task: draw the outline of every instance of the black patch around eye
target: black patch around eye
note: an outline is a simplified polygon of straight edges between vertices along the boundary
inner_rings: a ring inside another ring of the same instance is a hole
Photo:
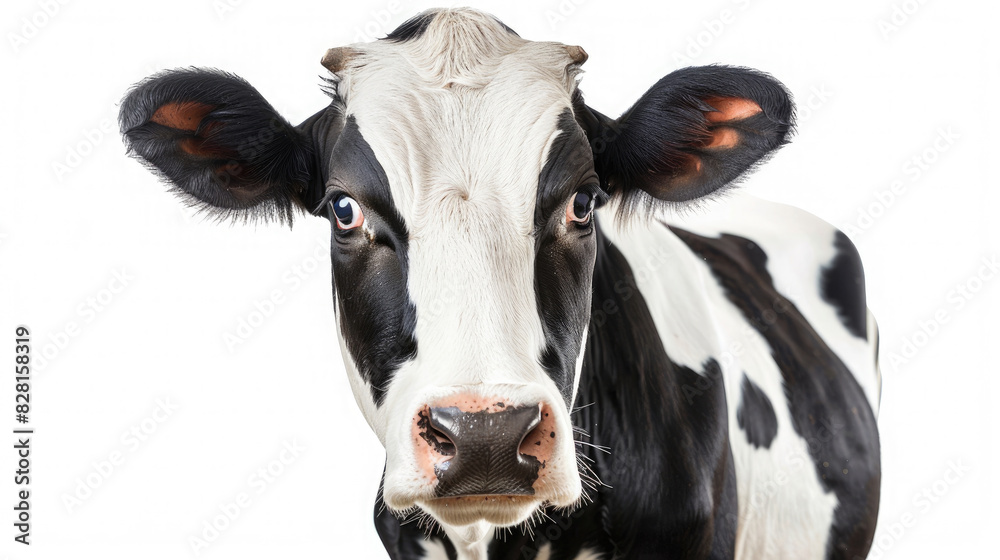
[[[407,288],[408,266],[407,262],[408,234],[407,229],[392,200],[386,175],[369,144],[363,137],[353,116],[347,116],[344,128],[330,157],[329,167],[337,182],[350,188],[350,196],[333,192],[327,196],[334,201],[329,218],[340,220],[339,212],[350,212],[352,220],[355,209],[348,203],[346,208],[338,207],[341,202],[353,200],[364,209],[365,219],[375,233],[374,240],[362,235],[343,239],[334,233],[331,245],[334,292],[340,326],[348,350],[361,376],[369,386],[375,405],[380,406],[384,401],[387,388],[399,367],[417,354],[415,334],[416,312]],[[334,232],[337,226],[331,223]]]
[[[549,225],[550,218],[558,211],[560,221],[565,214],[567,202],[576,190],[588,193],[599,203],[602,192],[595,176],[593,176],[593,185],[587,184],[581,185],[588,177],[593,175],[593,159],[590,146],[583,131],[577,123],[571,110],[568,106],[559,116],[556,125],[560,133],[553,142],[546,157],[545,163],[540,173],[535,209],[535,224],[536,236]]]
[[[583,350],[583,333],[589,322],[592,280],[596,245],[593,236],[587,237],[559,235],[553,224],[564,223],[567,203],[575,188],[581,190],[573,199],[575,213],[578,200],[581,206],[579,215],[585,216],[593,206],[597,187],[579,187],[579,183],[590,166],[589,145],[568,107],[560,117],[557,124],[562,133],[554,141],[540,174],[535,213],[535,232],[536,250],[534,280],[536,300],[545,338],[545,346],[538,360],[560,390],[568,405],[572,397],[577,358]]]

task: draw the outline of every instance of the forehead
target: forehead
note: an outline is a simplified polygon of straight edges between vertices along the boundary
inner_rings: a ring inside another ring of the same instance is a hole
[[[428,213],[421,210],[460,201],[465,213],[505,204],[504,211],[528,215],[533,208],[540,174],[555,139],[568,133],[563,116],[571,106],[577,71],[563,44],[525,41],[489,15],[461,10],[446,10],[426,15],[403,38],[359,45],[340,78],[338,93],[386,175],[395,204],[413,232]]]

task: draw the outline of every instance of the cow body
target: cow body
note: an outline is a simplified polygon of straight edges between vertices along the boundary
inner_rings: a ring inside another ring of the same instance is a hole
[[[220,71],[194,69],[167,71],[140,83],[122,102],[121,127],[131,151],[192,202],[226,217],[266,217],[291,222],[297,208],[329,220],[337,338],[357,404],[387,451],[375,522],[391,559],[598,559],[628,558],[852,560],[866,556],[874,530],[879,491],[877,333],[867,310],[860,259],[849,241],[832,227],[800,211],[747,197],[734,197],[699,217],[677,218],[671,207],[712,196],[732,186],[789,140],[795,115],[790,95],[776,79],[752,69],[717,66],[681,69],[664,77],[616,120],[589,108],[576,84],[586,55],[580,47],[525,40],[490,15],[465,9],[427,11],[377,42],[332,49],[323,58],[331,104],[298,126],[289,125],[246,81]]]
[[[587,504],[571,512],[551,511],[528,531],[515,530],[479,544],[478,550],[462,550],[443,531],[430,534],[417,523],[405,525],[376,503],[376,524],[392,558],[482,558],[593,559],[630,558],[863,559],[871,542],[877,517],[880,470],[875,416],[878,404],[877,330],[865,304],[863,274],[855,249],[836,228],[798,209],[741,194],[704,215],[666,216],[641,225],[616,223],[613,208],[599,212],[602,239],[595,271],[593,308],[574,424],[586,434],[579,450],[593,476]],[[801,338],[809,339],[808,349],[796,356],[783,355],[788,346],[806,347]]]

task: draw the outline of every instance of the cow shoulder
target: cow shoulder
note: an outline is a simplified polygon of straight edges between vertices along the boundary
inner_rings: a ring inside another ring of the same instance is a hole
[[[766,269],[775,290],[795,306],[825,343],[847,367],[863,390],[871,410],[877,414],[880,390],[877,363],[877,327],[867,307],[864,274],[860,256],[854,244],[834,226],[804,210],[740,193],[707,212],[672,219],[671,224],[705,237],[717,237],[728,234],[750,240],[766,257]]]
[[[855,251],[833,227],[802,211],[743,196],[706,216],[676,221],[670,229],[709,267],[716,286],[707,292],[725,297],[713,303],[713,319],[721,324],[727,336],[743,343],[735,367],[745,370],[752,382],[740,387],[740,403],[756,403],[756,416],[776,414],[778,447],[769,456],[749,451],[737,452],[738,474],[752,477],[755,470],[738,468],[760,460],[779,467],[786,450],[806,459],[813,469],[797,470],[795,481],[814,496],[809,504],[828,504],[815,510],[815,519],[799,529],[823,530],[823,539],[811,538],[813,545],[823,545],[834,559],[864,554],[870,545],[877,513],[880,478],[879,445],[874,413],[877,396],[877,370],[872,343],[866,334],[858,337],[847,307],[863,296],[860,264]],[[741,517],[759,512],[751,507],[756,496],[752,481],[741,480]],[[770,426],[765,423],[744,430],[748,438],[769,435]],[[759,392],[769,397],[773,407],[761,406]],[[748,543],[766,553],[769,543]],[[856,285],[846,288],[829,285],[843,281]],[[738,394],[730,383],[730,398]],[[791,494],[782,500],[796,500]]]

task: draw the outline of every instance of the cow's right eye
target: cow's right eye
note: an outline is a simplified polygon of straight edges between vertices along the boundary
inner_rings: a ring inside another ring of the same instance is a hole
[[[338,228],[342,230],[349,230],[354,229],[362,225],[364,221],[364,216],[360,206],[353,198],[345,195],[339,195],[331,204],[333,212],[335,216]]]

